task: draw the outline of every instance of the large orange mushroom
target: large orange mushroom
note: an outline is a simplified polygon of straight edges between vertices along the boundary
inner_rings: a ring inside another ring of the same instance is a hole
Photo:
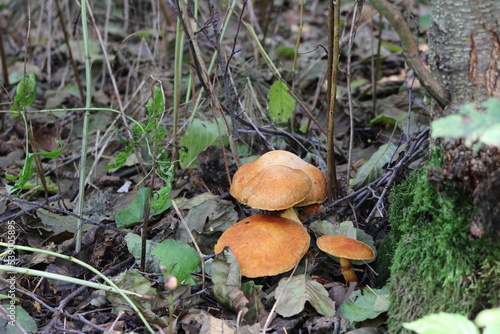
[[[251,278],[276,275],[291,270],[300,260],[307,251],[310,243],[310,237],[306,229],[302,224],[292,220],[275,216],[263,214],[258,214],[244,219],[231,226],[222,234],[214,248],[216,254],[220,253],[228,245],[239,264],[242,275]]]

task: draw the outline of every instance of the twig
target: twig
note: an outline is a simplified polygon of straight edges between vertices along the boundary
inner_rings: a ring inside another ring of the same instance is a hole
[[[352,48],[359,22],[357,14],[362,11],[363,5],[363,0],[357,0],[354,9],[353,13],[351,30],[349,36],[348,50],[347,61],[347,89],[348,97],[349,113],[350,129],[349,144],[348,159],[346,179],[347,185],[349,185],[351,165],[352,163],[352,151],[354,143],[354,127],[353,104],[352,98],[351,77],[351,68]]]
[[[63,33],[65,42],[67,47],[68,55],[71,65],[73,69],[78,88],[80,93],[81,101],[84,102],[85,100],[85,95],[82,83],[80,79],[78,68],[74,59],[70,42],[69,33],[68,35],[67,29],[62,13],[59,2],[59,0],[55,0],[56,8],[60,23]]]
[[[409,28],[400,11],[392,4],[385,0],[370,0],[371,5],[385,17],[398,35],[402,45],[403,53],[408,64],[415,72],[415,73],[422,85],[433,98],[443,107],[449,103],[449,96],[441,84],[435,79],[431,73],[425,66],[419,57],[419,51],[417,45]]]
[[[197,42],[191,25],[186,22],[190,18],[188,14],[187,5],[184,1],[170,0],[172,7],[176,10],[178,15],[181,20],[182,25],[188,39],[190,48],[192,52],[195,65],[194,67],[204,89],[211,99],[213,110],[220,114],[227,133],[229,145],[234,157],[236,165],[239,167],[241,164],[237,150],[234,141],[233,135],[226,119],[220,102],[215,93],[215,89],[210,79],[209,73],[203,60],[201,51]]]
[[[376,180],[370,183],[364,187],[342,198],[332,202],[325,206],[325,208],[304,220],[303,223],[308,223],[325,216],[335,208],[344,202],[349,201],[356,203],[355,207],[356,209],[368,199],[370,198],[377,197],[377,203],[383,200],[395,179],[412,163],[425,155],[425,151],[428,146],[428,137],[430,130],[430,126],[423,129],[410,144],[404,156],[391,168],[387,169],[385,173]],[[375,189],[378,189],[382,187],[384,188],[381,195],[377,196],[375,194]],[[340,209],[336,210],[337,214],[342,214],[346,211],[346,207],[341,207]],[[363,220],[368,223],[370,216]],[[374,211],[377,206],[372,211]]]
[[[328,137],[327,162],[328,201],[336,200],[338,197],[338,184],[336,172],[336,167],[334,147],[335,139],[334,133],[335,115],[335,107],[337,87],[337,76],[339,60],[339,47],[340,13],[341,0],[333,0],[329,2],[328,27],[328,77],[327,100],[328,126],[327,137]]]
[[[239,139],[239,136],[237,124],[235,120],[235,116],[237,111],[236,105],[233,100],[231,94],[229,76],[228,77],[229,60],[225,59],[225,54],[221,48],[220,41],[220,31],[217,24],[218,21],[215,17],[216,14],[212,0],[208,0],[210,12],[212,19],[212,27],[214,38],[210,39],[214,45],[218,59],[219,67],[221,71],[222,81],[226,98],[233,129],[232,134],[235,141]],[[233,51],[235,46],[236,40],[238,36],[239,30],[238,30],[235,37],[233,45]],[[239,29],[241,22],[239,22],[238,29]]]
[[[205,287],[205,257],[198,245],[189,227],[185,221],[174,200],[172,200],[172,205],[178,216],[181,222],[181,223],[186,230],[198,253],[200,257],[202,268],[202,289],[206,288]]]
[[[110,229],[120,234],[124,234],[124,231],[119,230],[112,226],[100,223],[87,219],[80,215],[67,210],[54,207],[37,202],[28,201],[26,200],[11,196],[11,195],[0,192],[0,196],[8,199],[15,203],[25,204],[32,206],[36,208],[42,208],[48,211],[53,212],[62,213],[76,218],[82,220],[83,223],[95,225],[106,229]],[[4,217],[0,222],[5,221]]]
[[[6,87],[10,85],[9,82],[9,70],[7,65],[7,61],[4,46],[3,36],[4,34],[4,29],[3,25],[0,25],[0,60],[2,65],[3,81],[3,85]]]
[[[70,316],[71,318],[75,318],[71,314],[67,314],[64,310],[66,305],[75,297],[81,294],[87,287],[85,286],[81,286],[75,290],[67,296],[60,301],[57,309],[53,309],[52,312],[54,313],[51,320],[43,330],[50,334],[52,328],[56,325],[59,315],[62,314],[67,317]],[[116,271],[117,269],[121,269],[127,267],[131,264],[130,262],[134,263],[134,258],[130,256],[127,260],[123,261],[104,271],[103,272],[104,275],[109,275]],[[98,281],[99,276],[96,275],[88,281],[93,282]],[[78,316],[83,317],[83,314]],[[76,320],[80,320],[79,318]]]
[[[276,297],[276,300],[271,309],[264,325],[262,330],[262,334],[266,334],[267,329],[269,325],[272,320],[272,317],[274,313],[278,303],[282,296],[285,291],[286,286],[288,285],[296,270],[298,266],[299,262],[298,262],[293,269],[285,284],[285,286],[281,293],[281,294]]]
[[[74,257],[46,250],[29,247],[1,242],[0,243],[0,247],[5,247],[8,251],[17,250],[22,250],[32,252],[40,253],[55,257],[60,258],[67,260],[87,269],[101,278],[115,290],[127,303],[139,317],[146,327],[150,333],[154,334],[154,331],[151,327],[149,323],[146,319],[144,315],[139,309],[135,303],[109,278],[90,265],[81,260]]]

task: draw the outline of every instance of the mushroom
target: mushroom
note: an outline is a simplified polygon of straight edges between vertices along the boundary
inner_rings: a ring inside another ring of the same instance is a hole
[[[300,260],[307,251],[310,243],[310,237],[306,229],[302,224],[289,219],[263,214],[258,214],[242,220],[233,225],[222,234],[214,248],[216,254],[220,253],[228,245],[239,264],[242,275],[251,278],[276,275],[291,270]]]
[[[322,203],[327,197],[326,179],[323,173],[317,168],[303,160],[294,154],[283,150],[278,150],[266,153],[254,161],[241,166],[234,175],[230,189],[231,195],[240,202],[258,209],[270,211],[283,211],[277,214],[282,217],[300,221],[293,209],[294,206],[306,206],[317,203]]]
[[[322,209],[324,209],[324,207],[322,204],[318,203],[314,203],[312,204],[311,204],[302,208],[301,212],[298,217],[301,221],[306,219],[312,216]]]
[[[307,174],[300,170],[279,165],[266,167],[245,184],[241,192],[238,200],[242,203],[254,208],[271,211],[282,210],[292,207],[303,200],[311,191],[312,187],[312,183]]]
[[[371,247],[360,241],[350,238],[338,235],[323,235],[316,240],[319,249],[330,255],[340,258],[340,265],[342,273],[347,283],[352,282],[359,282],[351,263],[351,260],[356,260],[365,261],[373,259],[375,255],[374,251]]]

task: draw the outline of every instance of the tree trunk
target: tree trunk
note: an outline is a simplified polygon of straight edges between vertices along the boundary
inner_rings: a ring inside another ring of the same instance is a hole
[[[443,110],[435,109],[433,119],[456,113],[459,107],[470,102],[481,102],[490,97],[500,97],[500,23],[498,19],[500,12],[500,0],[432,0],[432,21],[429,31],[429,62],[435,76],[450,94],[450,104]],[[440,141],[445,149],[445,168],[431,171],[434,176],[438,175],[444,181],[452,181],[458,191],[464,190],[472,195],[472,202],[477,208],[470,225],[472,235],[479,238],[488,237],[500,237],[500,156],[495,148],[485,148],[476,154],[469,148],[463,146],[460,140],[445,139]]]

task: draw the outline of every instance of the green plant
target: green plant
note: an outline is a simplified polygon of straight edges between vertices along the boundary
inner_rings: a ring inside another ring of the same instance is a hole
[[[137,314],[144,324],[150,333],[155,333],[142,313],[124,291],[117,286],[113,281],[106,276],[90,265],[84,262],[73,257],[46,250],[43,250],[24,246],[14,245],[2,242],[0,242],[0,247],[5,247],[6,249],[0,256],[1,257],[15,250],[22,250],[32,252],[36,252],[45,254],[70,261],[87,269],[97,275],[113,288],[113,292],[117,292],[130,306]],[[6,267],[7,267],[7,273],[11,268],[12,270],[11,266],[0,266],[0,271],[5,271]],[[25,270],[25,274],[30,274],[30,268],[20,268],[20,270]],[[52,278],[59,279],[61,277],[54,277]]]
[[[465,143],[470,146],[476,142],[476,151],[484,144],[500,147],[500,99],[492,97],[486,100],[479,105],[476,103],[470,103],[462,106],[457,114],[446,116],[432,122],[432,137],[436,138],[448,136],[454,138],[461,138],[465,139]]]
[[[270,117],[276,122],[280,123],[288,121],[291,117],[295,109],[296,100],[290,95],[288,86],[283,82],[278,80],[274,82],[270,88],[268,95],[268,109]]]
[[[8,173],[5,174],[7,179],[14,182],[14,185],[6,185],[7,191],[11,194],[16,194],[25,188],[26,184],[30,181],[36,170],[34,166],[35,159],[40,156],[52,159],[58,157],[62,150],[62,143],[58,141],[60,148],[50,152],[29,152],[30,143],[29,126],[25,111],[26,107],[29,107],[34,101],[36,97],[36,78],[34,72],[28,75],[20,77],[20,80],[17,86],[12,106],[12,110],[17,111],[13,115],[13,117],[17,117],[21,116],[23,120],[25,128],[25,136],[26,140],[25,149],[25,155],[26,155],[23,167],[17,175],[13,175]]]
[[[161,121],[164,115],[165,103],[164,93],[160,87],[155,86],[151,97],[146,104],[147,114],[147,119],[145,124],[134,122],[132,139],[123,139],[125,146],[124,150],[117,155],[114,163],[109,164],[104,168],[111,169],[115,169],[123,166],[135,149],[144,148],[148,159],[151,163],[151,167],[143,180],[152,173],[163,181],[165,186],[152,195],[151,201],[149,203],[149,189],[145,190],[148,196],[144,197],[139,197],[135,203],[136,210],[133,208],[127,208],[126,214],[118,217],[123,216],[125,220],[118,219],[117,224],[124,226],[129,226],[139,221],[147,206],[151,204],[151,215],[158,214],[164,211],[170,207],[170,201],[168,197],[172,188],[172,184],[174,176],[174,166],[168,154],[167,147],[161,144],[167,133],[167,132]],[[129,215],[131,209],[134,214]],[[137,196],[143,196],[142,192]],[[135,217],[135,221],[130,220]]]
[[[441,312],[427,315],[415,321],[403,324],[404,327],[413,331],[419,334],[446,334],[450,333],[459,334],[479,334],[480,332],[479,328],[484,327],[482,331],[483,334],[493,334],[500,333],[500,308],[494,308],[481,311],[473,322],[466,317],[460,314],[449,313]]]

